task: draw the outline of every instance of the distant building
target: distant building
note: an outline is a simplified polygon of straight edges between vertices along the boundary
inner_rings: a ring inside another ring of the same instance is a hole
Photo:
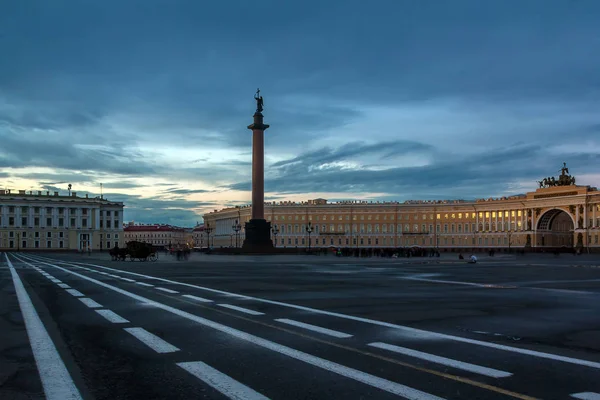
[[[100,197],[93,198],[77,196],[76,192],[72,192],[67,195],[61,195],[57,192],[28,191],[20,190],[16,193],[9,190],[0,190],[0,250],[6,251],[41,250],[59,250],[92,251],[105,250],[117,244],[123,245],[122,229],[123,203],[110,201]]]
[[[136,224],[132,221],[127,224],[124,228],[125,243],[132,241],[136,241],[148,243],[157,246],[162,246],[166,247],[175,246],[182,246],[193,247],[193,228],[185,228],[162,224]]]
[[[273,225],[272,238],[277,247],[305,248],[309,246],[316,248],[340,247],[345,248],[389,249],[414,247],[466,251],[480,249],[507,250],[511,248],[546,250],[564,248],[600,250],[600,193],[595,187],[575,185],[575,178],[570,176],[565,164],[561,176],[540,181],[538,190],[523,195],[467,201],[463,200],[386,202],[346,201],[331,203],[324,199],[309,200],[305,202],[265,202],[265,218]],[[227,247],[234,243],[236,220],[242,224],[240,246],[243,241],[245,223],[250,219],[251,205],[218,210],[204,215],[204,229],[209,229],[211,244],[215,247]]]
[[[204,225],[202,224],[198,224],[197,226],[193,228],[193,232],[192,233],[193,237],[194,247],[208,247],[207,236],[206,238],[206,233],[204,230]]]

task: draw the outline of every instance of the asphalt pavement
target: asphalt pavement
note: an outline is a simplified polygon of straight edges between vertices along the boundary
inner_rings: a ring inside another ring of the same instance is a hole
[[[110,261],[108,255],[5,253],[0,256],[0,399],[285,399],[572,399],[600,400],[600,258],[592,255],[558,257],[543,255],[481,257],[479,264],[467,264],[450,255],[437,258],[386,259],[380,258],[339,258],[331,256],[226,256],[195,254],[183,262],[162,254],[157,262]]]

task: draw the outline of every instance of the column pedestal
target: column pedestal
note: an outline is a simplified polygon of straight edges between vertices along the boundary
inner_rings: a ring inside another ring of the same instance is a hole
[[[272,252],[274,248],[272,241],[270,237],[271,231],[271,223],[263,219],[252,219],[245,224],[245,239],[242,248],[243,252],[248,253],[257,253]]]

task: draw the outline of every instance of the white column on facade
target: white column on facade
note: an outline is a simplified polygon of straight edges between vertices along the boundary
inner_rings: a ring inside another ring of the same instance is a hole
[[[20,226],[21,228],[21,207],[20,205],[16,205],[14,206],[15,214],[14,212],[15,223],[15,227],[19,228]]]
[[[597,227],[598,225],[596,219],[596,212],[597,206],[598,205],[594,204],[591,206],[593,207],[592,212],[593,223],[592,224],[593,227]],[[4,217],[3,218],[4,220]]]
[[[2,217],[2,226],[8,226],[8,206],[0,206]]]
[[[28,223],[28,227],[34,227],[35,229],[34,218],[35,218],[34,213],[35,207],[31,206],[29,206],[28,209],[28,219],[27,217]]]
[[[492,230],[491,227],[492,229],[492,212],[490,211],[488,211],[489,215],[488,220],[488,228],[487,230],[488,232]]]
[[[502,211],[501,224],[502,222],[502,231],[505,231],[506,230],[505,219],[505,212],[507,211]]]
[[[496,229],[494,230],[498,231],[501,229],[498,229],[498,211],[496,211],[495,222]]]
[[[576,206],[576,216],[575,225],[575,229],[579,228],[578,222],[580,217],[579,206]]]
[[[98,230],[100,227],[100,211],[99,207],[98,207],[94,209],[94,229]]]
[[[588,209],[588,205],[585,205],[584,208],[584,215],[583,222],[584,220],[583,227],[583,228],[587,228],[588,226],[588,219],[587,215]]]

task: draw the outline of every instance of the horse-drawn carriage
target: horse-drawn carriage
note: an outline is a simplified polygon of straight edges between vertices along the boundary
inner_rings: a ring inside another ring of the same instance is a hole
[[[130,261],[138,260],[141,261],[158,261],[158,254],[155,247],[148,243],[133,241],[131,241],[126,243],[126,248],[116,248],[111,249],[110,254],[113,260],[113,261],[118,260],[125,261],[128,256]]]

